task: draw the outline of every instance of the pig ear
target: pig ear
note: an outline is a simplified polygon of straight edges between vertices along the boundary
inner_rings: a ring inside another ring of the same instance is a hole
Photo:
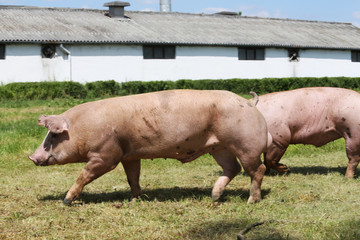
[[[59,116],[53,115],[48,116],[42,115],[38,120],[38,124],[39,126],[43,126],[49,129],[50,132],[57,134],[64,132],[69,130],[69,126],[65,119],[64,118]]]

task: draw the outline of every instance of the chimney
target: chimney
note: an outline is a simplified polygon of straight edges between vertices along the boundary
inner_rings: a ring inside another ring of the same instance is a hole
[[[112,2],[108,2],[103,5],[105,7],[109,7],[109,16],[112,18],[124,18],[124,9],[126,6],[130,6],[130,3],[128,2],[114,1]]]
[[[171,0],[160,0],[160,12],[171,12]]]

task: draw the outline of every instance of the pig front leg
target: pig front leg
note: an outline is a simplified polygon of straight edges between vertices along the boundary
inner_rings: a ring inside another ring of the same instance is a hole
[[[106,164],[106,163],[103,159],[99,158],[94,158],[90,160],[89,160],[77,179],[66,195],[65,199],[63,200],[64,204],[69,205],[70,205],[73,200],[77,198],[78,198],[84,187],[86,185],[94,180],[99,177],[115,168],[117,164]]]
[[[132,194],[132,200],[136,200],[140,195],[141,197],[141,188],[139,184],[139,180],[140,174],[141,163],[140,159],[137,160],[123,161],[122,164],[124,168],[125,172],[127,176],[128,182],[130,186]]]

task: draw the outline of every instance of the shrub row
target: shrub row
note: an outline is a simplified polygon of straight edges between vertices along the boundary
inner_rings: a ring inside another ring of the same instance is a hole
[[[60,98],[72,98],[76,99],[93,98],[115,96],[120,94],[120,84],[112,80],[110,81],[101,81],[88,83],[84,85],[79,83],[70,81],[68,82],[36,82],[16,83],[12,83],[5,85],[0,86],[0,100],[42,100]]]
[[[72,82],[29,82],[25,83],[11,83],[0,87],[0,100],[11,99],[25,99],[29,100],[42,99],[67,98],[84,98],[87,96],[87,92],[83,85],[78,83]]]
[[[275,78],[253,79],[199,80],[158,81],[154,81],[144,82],[138,81],[118,83],[112,80],[108,81],[100,81],[88,83],[84,85],[76,82],[39,82],[17,83],[12,83],[0,86],[0,100],[13,99],[26,99],[30,100],[62,98],[94,98],[136,94],[157,91],[172,89],[190,89],[209,90],[213,89],[228,90],[240,94],[246,94],[250,91],[254,91],[260,94],[306,87],[325,86],[339,87],[357,90],[360,90],[360,78],[333,77],[333,78],[323,77],[325,78]]]
[[[139,82],[130,82],[122,83],[121,86],[122,91],[127,94],[133,94],[170,89],[185,89],[214,90],[212,89],[228,90],[240,94],[247,94],[251,91],[254,91],[260,94],[272,92],[289,90],[298,88],[322,86],[339,87],[357,90],[360,89],[360,78],[355,78],[337,77],[331,78],[326,77],[322,78],[275,78],[253,79],[248,79],[204,80],[179,80],[175,82],[169,81]]]

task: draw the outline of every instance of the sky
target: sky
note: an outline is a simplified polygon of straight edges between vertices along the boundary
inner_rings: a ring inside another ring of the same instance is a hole
[[[271,18],[288,18],[293,19],[351,23],[360,28],[360,0],[172,0],[171,7],[173,12],[198,13],[205,13],[210,14],[222,11],[242,12],[242,16],[253,16]],[[0,5],[23,5],[28,6],[51,7],[89,8],[94,9],[107,9],[102,5],[106,2],[110,2],[113,0],[0,0]],[[159,0],[121,0],[130,3],[130,6],[125,9],[131,11],[159,11],[160,7]]]

